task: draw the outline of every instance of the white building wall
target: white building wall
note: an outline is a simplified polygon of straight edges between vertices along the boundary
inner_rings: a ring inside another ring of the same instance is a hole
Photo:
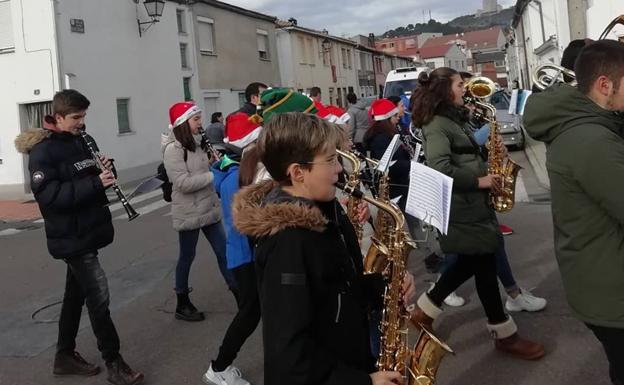
[[[618,15],[624,14],[624,3],[620,0],[589,0],[586,19],[587,19],[587,38],[597,39],[609,23]],[[624,26],[618,24],[607,37],[609,39],[618,39],[624,37]]]
[[[312,87],[317,86],[321,88],[321,99],[324,104],[337,104],[339,88],[344,107],[346,103],[346,94],[351,86],[354,92],[358,92],[357,71],[359,58],[356,54],[355,45],[340,42],[332,39],[331,59],[328,51],[326,64],[324,64],[322,54],[321,37],[292,29],[277,31],[277,43],[280,72],[283,86],[306,92]],[[351,58],[351,66],[344,68],[343,63],[342,48],[349,49]],[[306,39],[306,50],[304,55],[299,37]],[[335,65],[336,77],[336,82],[333,82],[331,65]],[[311,47],[308,39],[312,40]]]
[[[115,159],[121,180],[132,180],[155,173],[154,165],[162,159],[160,148],[160,135],[169,125],[168,108],[175,102],[183,100],[182,77],[191,75],[194,66],[192,40],[188,38],[187,59],[191,69],[182,71],[180,52],[180,39],[176,19],[176,3],[167,2],[161,19],[139,38],[136,15],[143,21],[149,20],[142,3],[137,5],[129,1],[103,3],[79,0],[63,0],[57,10],[57,20],[59,25],[62,63],[62,76],[72,74],[68,86],[85,94],[92,102],[87,118],[87,130],[95,137],[102,152]],[[129,110],[131,134],[118,134],[116,98],[130,98]],[[70,18],[85,19],[85,34],[75,33],[70,31]]]
[[[28,171],[24,156],[16,151],[13,143],[16,136],[25,128],[26,124],[21,121],[20,106],[27,103],[48,102],[59,88],[58,65],[52,2],[37,2],[26,0],[11,0],[11,13],[12,27],[15,48],[13,52],[0,53],[0,89],[0,109],[3,121],[0,130],[0,196],[18,196],[24,193],[24,180]]]

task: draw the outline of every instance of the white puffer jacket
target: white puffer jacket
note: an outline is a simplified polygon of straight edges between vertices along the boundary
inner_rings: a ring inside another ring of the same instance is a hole
[[[222,217],[219,199],[213,185],[213,178],[207,153],[199,147],[199,137],[196,138],[197,147],[195,151],[187,151],[187,158],[184,162],[184,149],[171,132],[162,145],[162,149],[164,156],[164,163],[168,177],[172,185],[172,214],[173,226],[176,231],[194,230],[220,221]]]

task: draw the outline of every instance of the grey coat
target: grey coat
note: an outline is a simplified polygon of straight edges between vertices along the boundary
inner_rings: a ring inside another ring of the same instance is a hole
[[[222,216],[219,199],[213,185],[213,175],[210,169],[209,157],[199,146],[199,140],[195,140],[198,144],[196,151],[187,151],[187,160],[184,162],[184,150],[181,144],[175,139],[172,132],[163,146],[164,163],[168,177],[172,185],[172,214],[173,226],[176,231],[184,231],[197,229],[220,221]]]
[[[350,106],[347,112],[351,116],[348,122],[349,134],[352,139],[354,143],[362,143],[363,141],[364,135],[370,126],[371,124],[366,107],[366,102],[364,99],[360,99],[354,104]]]

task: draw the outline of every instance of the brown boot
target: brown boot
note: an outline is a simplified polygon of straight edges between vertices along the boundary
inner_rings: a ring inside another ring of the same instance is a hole
[[[107,379],[110,384],[117,385],[138,385],[143,381],[144,377],[142,373],[132,370],[120,355],[118,358],[111,362],[107,362],[106,364],[108,372],[108,377]]]
[[[544,356],[545,354],[544,346],[542,344],[521,338],[521,337],[516,333],[509,337],[495,340],[495,348],[500,351],[510,354],[517,358],[528,360],[536,360]]]
[[[433,323],[435,319],[442,313],[442,309],[435,305],[428,296],[427,293],[423,293],[417,301],[417,306],[415,310],[411,311],[410,316],[410,320],[415,327],[419,329],[424,328],[430,332],[433,332]]]
[[[68,375],[91,376],[97,375],[100,371],[100,367],[94,364],[87,362],[78,352],[72,351],[74,352],[57,352],[55,356],[53,373],[56,375]]]

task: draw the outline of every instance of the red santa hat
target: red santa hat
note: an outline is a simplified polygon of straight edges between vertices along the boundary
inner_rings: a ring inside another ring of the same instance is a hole
[[[185,122],[193,116],[201,113],[202,111],[198,106],[191,102],[179,102],[171,106],[169,110],[170,122],[170,128],[176,127],[180,125]]]
[[[317,116],[323,119],[327,120],[332,123],[339,124],[346,124],[350,118],[349,114],[340,108],[336,106],[332,105],[323,106],[323,107],[317,111]]]
[[[244,148],[257,139],[262,129],[262,126],[252,121],[247,113],[238,112],[230,115],[226,118],[225,127],[225,133],[224,142],[240,148]]]
[[[374,121],[380,121],[388,119],[395,115],[399,112],[398,108],[388,99],[379,99],[374,101],[373,101],[370,107],[369,114]]]

